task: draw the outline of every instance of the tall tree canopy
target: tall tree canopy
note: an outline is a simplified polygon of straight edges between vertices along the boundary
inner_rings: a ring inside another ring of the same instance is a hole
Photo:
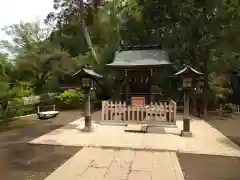
[[[53,5],[56,11],[50,12],[45,21],[50,24],[55,23],[54,27],[48,28],[41,28],[38,23],[21,23],[5,28],[6,33],[11,36],[12,41],[2,41],[2,43],[14,56],[12,63],[5,65],[1,64],[1,75],[7,69],[13,72],[16,81],[28,81],[32,83],[37,93],[43,92],[46,86],[53,84],[57,88],[59,78],[63,76],[67,71],[72,72],[84,64],[91,64],[94,68],[107,77],[113,75],[105,68],[105,64],[113,60],[115,52],[118,48],[120,42],[125,45],[139,45],[160,44],[169,54],[172,62],[176,69],[180,69],[185,64],[189,64],[203,72],[204,72],[204,88],[205,106],[211,90],[216,94],[222,92],[221,87],[225,91],[227,87],[226,83],[218,83],[223,75],[229,72],[240,68],[239,57],[239,38],[238,33],[240,29],[240,6],[237,0],[166,0],[118,0],[106,1],[94,0],[90,1],[76,0],[54,0]],[[192,99],[197,96],[193,93]],[[2,55],[0,59],[4,59]]]

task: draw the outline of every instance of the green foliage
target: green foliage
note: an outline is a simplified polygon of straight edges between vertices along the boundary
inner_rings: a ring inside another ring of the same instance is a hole
[[[35,22],[33,23],[25,23],[15,24],[5,28],[6,34],[10,35],[13,41],[1,41],[4,47],[15,56],[15,65],[14,63],[15,72],[19,75],[17,80],[23,81],[27,81],[31,82],[33,86],[36,93],[42,93],[44,86],[48,80],[53,78],[57,78],[59,73],[68,69],[71,64],[70,59],[67,52],[59,49],[50,41],[49,36],[51,32],[51,28],[40,28],[40,22]]]
[[[227,104],[226,103],[223,107],[223,110],[225,110],[230,113],[232,113],[234,110],[234,105],[230,103]]]
[[[0,51],[0,82],[1,80],[4,81],[13,79],[13,66],[11,62],[10,61],[8,54],[4,53],[1,53]]]
[[[28,97],[33,95],[34,94],[33,90],[32,85],[31,83],[27,82],[20,81],[18,84],[19,88],[19,90],[17,94],[18,97]]]
[[[84,95],[82,90],[80,89],[68,89],[70,90],[66,90],[62,93],[55,97],[56,105],[58,108],[65,109],[78,109],[82,107],[84,99]]]
[[[23,106],[23,101],[21,97],[19,97],[19,96],[21,89],[19,86],[16,86],[12,87],[9,83],[5,82],[0,82],[0,92],[1,90],[0,99],[0,122],[2,123],[6,123],[13,120],[13,118],[19,116],[23,114],[22,108]]]
[[[204,90],[204,97],[211,96],[207,99],[223,96],[226,98],[228,90],[227,83],[221,84],[222,80],[218,81],[219,76],[225,76],[228,71],[236,70],[240,68],[239,57],[239,44],[240,36],[237,35],[240,30],[240,4],[235,0],[215,0],[209,1],[205,0],[201,1],[191,0],[150,0],[146,1],[142,0],[134,0],[122,1],[118,0],[106,1],[104,5],[99,1],[88,2],[72,0],[57,0],[52,4],[57,11],[56,13],[50,13],[46,19],[49,24],[52,20],[57,23],[54,27],[42,28],[39,22],[14,24],[4,29],[13,41],[1,41],[1,45],[14,55],[11,62],[6,54],[0,54],[0,81],[7,81],[20,89],[15,93],[16,97],[21,97],[30,95],[34,93],[41,94],[45,92],[54,92],[59,90],[59,80],[66,74],[72,73],[84,64],[91,64],[95,70],[104,76],[107,80],[99,85],[97,92],[98,96],[108,98],[114,88],[118,89],[110,79],[115,75],[104,66],[112,61],[119,44],[121,38],[124,45],[153,44],[161,44],[163,49],[167,51],[174,66],[178,69],[187,63],[199,70],[205,73]],[[71,107],[79,108],[83,100],[83,96],[81,91],[69,90],[57,96],[56,101],[64,107]],[[156,84],[164,88],[162,92],[169,92],[168,82],[166,76],[174,72],[164,72],[164,74],[162,69]],[[12,88],[8,86],[9,91],[3,95],[9,102],[13,102]],[[209,89],[210,86],[211,93],[205,93]],[[228,82],[227,78],[223,82]],[[215,72],[217,76],[213,76]]]

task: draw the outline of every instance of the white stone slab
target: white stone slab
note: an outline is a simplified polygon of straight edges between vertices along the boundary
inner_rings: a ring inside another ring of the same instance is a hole
[[[145,132],[143,133],[147,132],[147,125],[139,124],[130,124],[126,126],[125,131],[126,132]]]

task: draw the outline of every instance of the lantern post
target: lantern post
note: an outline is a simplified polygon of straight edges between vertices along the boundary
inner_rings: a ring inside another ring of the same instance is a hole
[[[91,91],[96,89],[96,83],[99,78],[102,78],[102,76],[93,71],[91,66],[87,65],[85,65],[78,71],[72,76],[74,76],[81,80],[81,86],[84,91],[84,109],[85,123],[85,127],[81,130],[84,132],[90,132],[93,130],[91,118]]]
[[[175,74],[173,75],[176,76],[180,76],[181,78],[182,85],[181,85],[184,92],[184,107],[183,124],[183,128],[181,132],[181,136],[189,137],[193,136],[192,135],[190,127],[190,120],[189,109],[190,103],[189,105],[190,100],[190,96],[189,95],[194,86],[194,82],[197,82],[199,76],[203,75],[201,74],[203,73],[199,72],[191,67],[189,66],[187,66]]]

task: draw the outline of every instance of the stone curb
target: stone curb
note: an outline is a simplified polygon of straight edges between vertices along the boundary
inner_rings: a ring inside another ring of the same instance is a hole
[[[232,155],[224,153],[207,154],[203,153],[199,153],[195,151],[179,150],[180,149],[175,150],[169,149],[164,149],[148,148],[150,147],[146,148],[130,147],[125,147],[111,146],[95,145],[80,145],[78,146],[89,148],[97,148],[106,149],[123,150],[128,150],[139,151],[156,152],[167,152],[184,153],[192,154],[205,155],[216,155],[221,156],[236,157],[240,157],[240,156]],[[29,143],[31,143],[30,141]]]
[[[14,117],[14,119],[17,118],[30,117],[28,116],[38,115],[35,113],[33,114],[24,115],[22,116]]]

